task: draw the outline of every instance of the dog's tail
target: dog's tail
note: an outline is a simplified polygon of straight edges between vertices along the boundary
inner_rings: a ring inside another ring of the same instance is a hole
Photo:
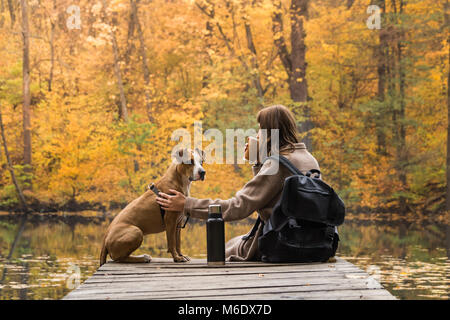
[[[107,234],[106,233],[103,239],[102,246],[102,247],[100,255],[100,266],[101,266],[106,263],[107,255],[108,255],[108,251],[106,247],[106,238]]]

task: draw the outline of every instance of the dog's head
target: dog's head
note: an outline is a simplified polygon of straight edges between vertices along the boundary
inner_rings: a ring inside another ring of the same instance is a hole
[[[194,150],[184,148],[179,150],[174,154],[176,162],[178,166],[178,171],[183,175],[189,178],[190,181],[204,180],[206,172],[202,166],[205,159],[205,153],[201,150],[197,148]]]

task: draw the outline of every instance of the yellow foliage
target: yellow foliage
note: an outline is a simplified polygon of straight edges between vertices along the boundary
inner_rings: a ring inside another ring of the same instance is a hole
[[[141,193],[149,182],[158,179],[170,164],[170,153],[176,142],[170,139],[175,129],[184,128],[193,134],[193,121],[202,121],[204,129],[257,128],[256,114],[263,106],[278,103],[290,106],[300,124],[305,120],[304,104],[293,103],[289,89],[291,80],[307,84],[310,113],[314,126],[311,133],[314,144],[313,154],[318,159],[325,178],[351,204],[357,206],[384,206],[389,199],[405,191],[412,200],[426,198],[428,182],[442,184],[445,159],[446,122],[436,115],[446,114],[446,81],[448,73],[448,45],[443,18],[444,1],[418,1],[404,4],[404,15],[396,15],[393,2],[387,0],[386,13],[398,20],[394,23],[382,18],[385,28],[380,31],[367,28],[367,1],[339,2],[309,1],[308,18],[303,21],[306,33],[306,76],[291,79],[282,62],[274,40],[284,39],[290,54],[290,1],[283,1],[280,9],[270,0],[252,2],[244,1],[198,1],[203,11],[192,1],[153,1],[137,2],[141,36],[130,12],[130,1],[107,0],[106,17],[103,17],[103,2],[80,0],[82,30],[69,30],[65,25],[66,10],[71,1],[44,1],[30,3],[32,104],[32,189],[26,193],[42,201],[63,204],[69,201],[99,203],[106,206],[126,203]],[[20,23],[10,24],[8,10],[0,14],[0,102],[7,134],[7,141],[14,164],[22,164],[22,46]],[[398,56],[391,56],[394,95],[386,89],[385,102],[378,102],[377,48],[380,44],[380,32],[388,32],[390,49],[396,51],[399,34],[404,34],[402,67],[405,73],[404,114],[405,139],[402,148],[398,148],[398,125],[394,116],[399,107]],[[251,178],[250,166],[207,165],[207,181],[193,184],[192,195],[200,197],[229,198]],[[0,174],[0,201],[7,201],[11,195],[11,181],[2,155]],[[121,84],[130,120],[126,122],[118,117],[121,103]],[[280,13],[284,26],[283,32],[273,32],[274,13]],[[396,179],[400,166],[406,173],[407,186],[400,186]],[[117,39],[118,57],[114,55],[111,30]],[[385,137],[384,153],[380,152],[379,137],[382,133]],[[407,155],[406,164],[399,160],[400,150]],[[121,78],[120,84],[115,69],[117,64]],[[51,26],[56,20],[53,39]],[[255,84],[259,81],[262,97]],[[146,78],[143,61],[149,71]],[[255,52],[251,48],[249,40],[253,41]]]

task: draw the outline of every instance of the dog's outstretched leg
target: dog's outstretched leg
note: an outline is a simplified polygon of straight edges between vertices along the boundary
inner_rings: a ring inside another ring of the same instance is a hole
[[[177,248],[177,220],[176,213],[172,213],[166,212],[165,218],[166,232],[167,240],[168,252],[172,254],[175,263],[176,262],[187,262],[188,260],[184,257],[180,255],[179,254]]]
[[[181,228],[177,227],[176,236],[176,250],[179,256],[180,256],[186,259],[187,261],[191,260],[189,256],[186,256],[181,253]]]

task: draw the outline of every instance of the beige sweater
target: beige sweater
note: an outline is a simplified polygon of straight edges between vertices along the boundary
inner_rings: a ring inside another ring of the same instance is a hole
[[[280,197],[284,181],[288,176],[293,175],[280,163],[278,170],[274,170],[279,165],[272,160],[268,160],[261,166],[253,166],[254,177],[239,190],[233,198],[225,200],[217,199],[198,199],[187,196],[184,209],[185,214],[189,213],[193,218],[208,219],[208,206],[211,204],[221,204],[223,216],[224,221],[232,221],[245,219],[256,210],[263,221],[267,221],[271,214],[274,206]],[[236,237],[227,242],[226,247],[226,256],[228,261],[259,260],[258,249],[257,251],[258,239],[262,231],[262,223],[255,236],[243,241],[241,236]],[[281,148],[280,153],[290,160],[299,170],[305,173],[311,169],[320,169],[317,160],[308,152],[304,143],[297,143],[294,150],[287,148]]]

